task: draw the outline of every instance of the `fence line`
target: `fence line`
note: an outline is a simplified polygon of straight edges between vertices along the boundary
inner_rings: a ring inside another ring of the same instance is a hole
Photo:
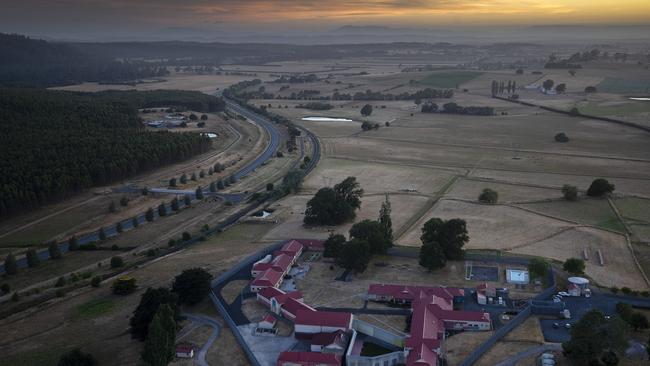
[[[215,288],[220,291],[222,284],[229,282],[228,280],[246,267],[252,264],[275,250],[279,248],[288,241],[285,240],[264,248],[254,253],[228,270],[212,281],[210,296],[218,311],[232,332],[238,342],[244,351],[247,357],[253,366],[261,366],[254,354],[242,336],[237,326],[226,308],[227,305],[222,302],[219,294],[215,292]]]

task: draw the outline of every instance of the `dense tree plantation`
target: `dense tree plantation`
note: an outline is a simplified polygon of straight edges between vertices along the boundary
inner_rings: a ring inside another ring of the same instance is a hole
[[[45,87],[59,85],[76,84],[84,81],[105,82],[124,82],[144,78],[164,76],[169,73],[166,68],[156,64],[142,61],[118,61],[108,56],[96,56],[96,54],[83,51],[77,47],[69,44],[55,43],[32,39],[20,35],[0,33],[0,86],[9,87]]]
[[[177,95],[181,104],[191,99],[195,93],[178,92],[116,92],[93,94],[21,89],[0,89],[0,153],[3,158],[0,162],[0,217],[38,207],[61,199],[81,191],[86,188],[109,183],[170,163],[180,161],[208,150],[211,144],[209,138],[193,133],[152,132],[145,130],[137,114],[136,107],[159,103],[171,103]],[[216,108],[219,103],[217,98],[206,96],[206,109]]]

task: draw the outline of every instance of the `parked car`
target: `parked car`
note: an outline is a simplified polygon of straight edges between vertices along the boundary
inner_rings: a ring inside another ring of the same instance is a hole
[[[571,324],[570,323],[566,323],[565,326],[566,329],[571,329]]]
[[[554,324],[553,322],[553,328],[557,329],[559,327],[559,323],[555,322]]]

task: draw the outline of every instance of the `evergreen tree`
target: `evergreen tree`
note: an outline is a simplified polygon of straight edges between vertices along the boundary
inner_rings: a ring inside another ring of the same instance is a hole
[[[440,245],[436,242],[429,242],[423,244],[420,249],[419,260],[419,264],[427,269],[431,272],[432,270],[439,269],[444,267],[446,263],[446,259],[445,254],[443,250]]]
[[[218,190],[222,190],[226,188],[225,187],[223,180],[219,179],[217,182],[217,188]]]
[[[180,207],[179,208],[179,203],[177,197],[174,197],[171,202],[170,204],[173,211],[179,211]]]
[[[145,217],[146,221],[151,222],[154,220],[154,213],[153,208],[149,207],[147,211],[146,210]]]
[[[35,249],[28,249],[26,253],[26,258],[28,266],[32,268],[37,267],[40,263],[40,259]]]
[[[57,245],[56,241],[51,241],[48,247],[48,249],[49,255],[51,259],[60,259],[62,258],[62,254],[58,244]]]
[[[72,251],[77,250],[79,246],[78,241],[78,239],[73,235],[68,241],[68,250]]]
[[[195,172],[193,172],[191,178],[192,181],[197,181],[197,176]]]
[[[59,360],[57,366],[94,366],[98,363],[92,354],[82,352],[80,349],[77,348],[73,350],[62,355]]]
[[[373,109],[372,105],[368,104],[367,104],[363,106],[361,110],[361,115],[365,117],[371,116]]]
[[[209,191],[213,193],[217,191],[216,183],[215,182],[211,182],[209,186]]]
[[[174,354],[174,345],[176,334],[176,326],[172,310],[169,305],[163,304],[159,308],[149,325],[148,332],[142,356],[143,360],[150,366],[166,366],[173,360]]]
[[[385,196],[385,200],[382,204],[380,211],[379,218],[379,222],[383,230],[385,238],[389,241],[391,246],[394,240],[393,235],[392,223],[391,214],[391,204],[389,200],[389,196],[387,193]]]
[[[149,325],[162,304],[167,304],[172,308],[174,317],[177,321],[180,317],[180,311],[178,307],[178,298],[176,294],[172,293],[169,289],[161,287],[162,288],[148,288],[141,297],[139,304],[136,308],[129,322],[130,326],[130,331],[133,337],[142,341],[146,339]]]
[[[201,170],[199,174],[199,178],[204,178],[205,176],[205,171],[203,170]]]
[[[132,227],[135,228],[139,226],[139,221],[137,217],[133,217],[132,220]]]
[[[176,178],[171,178],[169,181],[169,186],[172,187],[177,187]]]
[[[180,178],[180,183],[182,184],[186,184],[187,182],[187,175],[184,173],[183,173]]]
[[[5,272],[8,275],[15,275],[17,272],[17,265],[15,256],[11,253],[9,253],[6,257],[4,262],[4,266]]]
[[[195,193],[196,199],[200,200],[204,198],[204,196],[203,191],[201,186],[198,186],[196,189]]]
[[[123,226],[122,222],[118,222],[116,225],[116,230],[118,233],[122,233],[124,229]]]
[[[158,213],[159,217],[163,217],[167,215],[167,209],[164,203],[160,203],[158,207]]]
[[[107,235],[106,235],[104,227],[100,227],[98,234],[99,240],[103,241],[107,239]]]
[[[189,194],[185,194],[187,195],[184,195],[184,203],[186,207],[189,207],[191,204],[191,196]]]

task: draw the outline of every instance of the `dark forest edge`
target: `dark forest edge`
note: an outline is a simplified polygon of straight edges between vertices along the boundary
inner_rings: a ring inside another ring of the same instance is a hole
[[[211,149],[210,139],[197,133],[175,133],[164,131],[148,131],[144,127],[136,109],[155,107],[172,107],[183,110],[189,109],[201,112],[217,112],[225,109],[222,99],[197,92],[172,91],[76,93],[59,91],[20,89],[0,89],[0,153],[3,158],[0,165],[0,219],[19,212],[24,212],[58,201],[91,187],[112,183],[164,165],[184,160]]]

